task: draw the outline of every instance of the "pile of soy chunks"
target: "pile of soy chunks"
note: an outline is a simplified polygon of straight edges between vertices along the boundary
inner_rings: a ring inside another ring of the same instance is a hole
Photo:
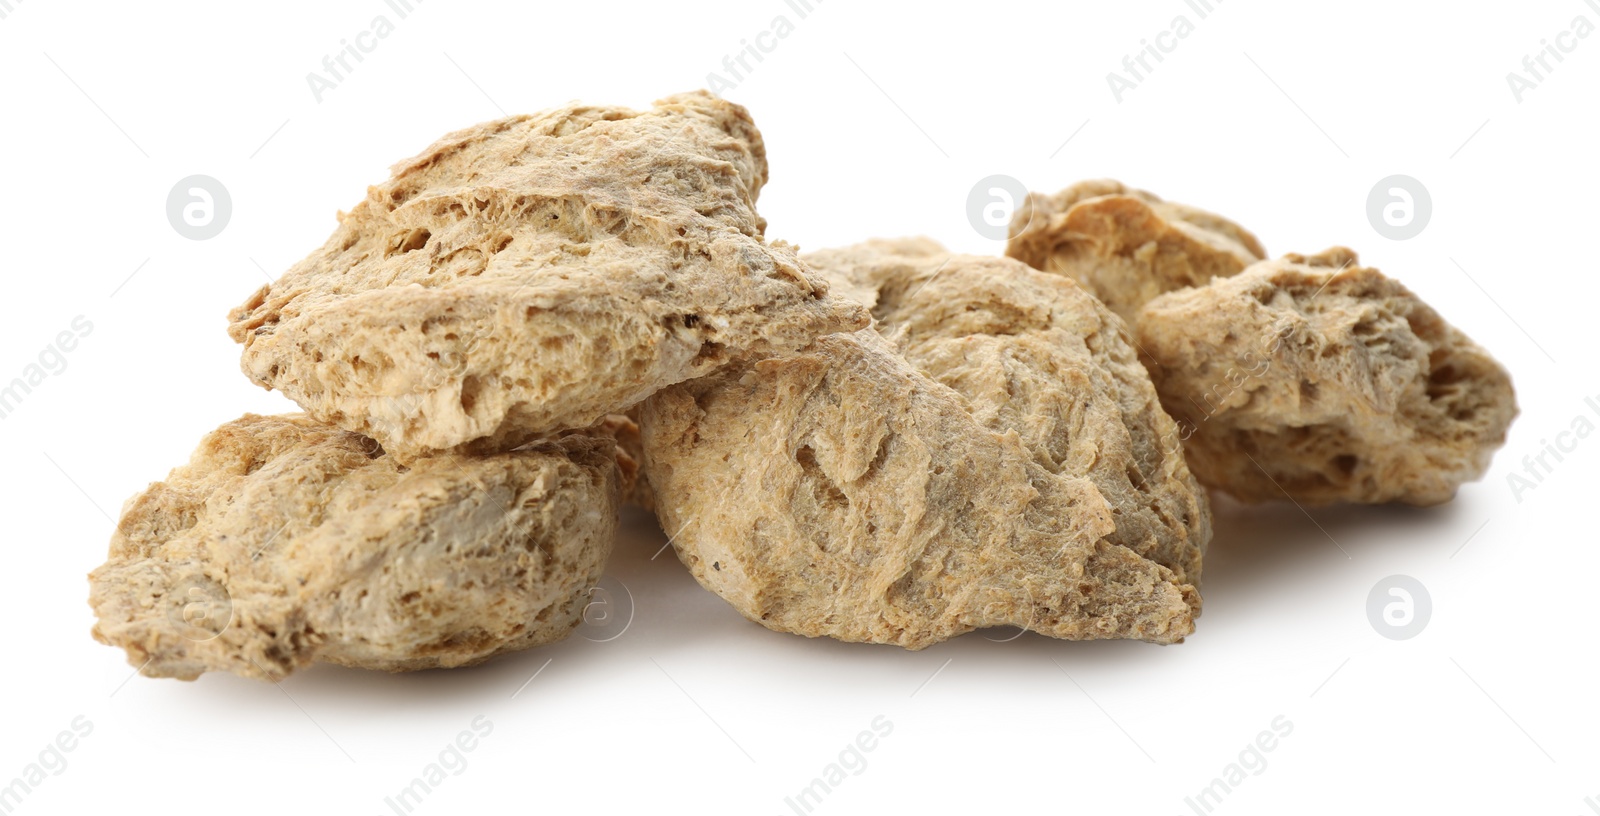
[[[645,111],[576,104],[456,131],[401,164],[347,214],[327,242],[229,314],[247,377],[294,400],[304,414],[240,417],[205,436],[190,461],[126,503],[105,563],[90,575],[96,639],[123,648],[146,675],[192,679],[209,670],[275,680],[315,661],[390,671],[463,666],[568,637],[607,564],[625,503],[652,510],[693,577],[747,618],[775,631],[919,649],[978,628],[1011,626],[1062,639],[1132,638],[1167,645],[1193,633],[1211,524],[1209,490],[1252,502],[1439,504],[1484,472],[1518,410],[1506,369],[1408,290],[1342,248],[1269,258],[1256,237],[1230,220],[1109,181],[1086,181],[1018,207],[1004,257],[953,254],[929,238],[884,239],[806,254],[766,235],[755,203],[769,172],[763,140],[745,108],[698,91],[666,98]]]

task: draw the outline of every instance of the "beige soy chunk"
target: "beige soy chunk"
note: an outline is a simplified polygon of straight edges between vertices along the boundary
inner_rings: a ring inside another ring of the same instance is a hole
[[[207,435],[189,462],[126,503],[105,563],[90,574],[95,639],[127,650],[129,661],[148,676],[193,679],[207,670],[277,680],[315,661],[393,671],[472,665],[501,654],[562,639],[580,623],[586,589],[598,582],[616,531],[619,492],[614,442],[609,437],[572,434],[509,453],[483,457],[444,455],[401,465],[367,438],[298,416],[245,416]]]
[[[1115,509],[1116,530],[1108,539],[1173,570],[1180,580],[1199,584],[1203,551],[1211,535],[1208,499],[1185,465],[1177,426],[1164,410],[1123,324],[1071,279],[1039,272],[1010,259],[952,254],[929,238],[876,241],[808,254],[803,258],[839,290],[871,307],[879,330],[916,369],[964,396],[971,415],[994,433],[1015,432],[1036,461],[1053,474],[1089,478]]]
[[[513,116],[449,134],[414,158],[395,165],[391,180],[370,189],[325,244],[230,313],[230,335],[244,345],[242,368],[257,384],[282,391],[316,419],[375,438],[402,463],[441,449],[483,453],[502,452],[547,433],[593,425],[667,385],[711,372],[744,354],[793,351],[820,334],[862,328],[869,320],[859,307],[832,295],[783,242],[768,243],[754,204],[768,173],[763,141],[745,109],[702,92],[670,96],[646,111],[575,104],[533,115]]]
[[[1370,268],[1361,268],[1353,250],[1334,248],[1315,256],[1290,255],[1253,265],[1239,275],[1155,299],[1145,306],[1137,324],[1140,347],[1152,358],[1151,372],[1166,409],[1185,426],[1187,458],[1201,482],[1248,501],[1290,498],[1303,504],[1400,502],[1427,506],[1451,500],[1460,484],[1481,478],[1518,411],[1510,376],[1498,362],[1399,283]]]
[[[1073,185],[1051,196],[1030,193],[1013,217],[1006,254],[1042,271],[1065,275],[1078,281],[1122,318],[1132,324],[1142,304],[1166,292],[1204,284],[1214,278],[1232,276],[1267,255],[1256,237],[1244,228],[1220,216],[1190,206],[1164,201],[1153,194],[1110,180],[1090,180]]]
[[[967,397],[916,368],[875,330],[825,336],[797,355],[750,362],[663,390],[638,410],[649,477],[663,528],[674,531],[678,554],[700,582],[752,620],[779,631],[919,649],[974,629],[1010,625],[1065,639],[1130,638],[1173,644],[1192,632],[1200,606],[1197,555],[1210,531],[1201,497],[1187,519],[1141,538],[1136,525],[1119,527],[1117,510],[1068,445],[1057,449],[1051,433],[990,428]],[[923,353],[940,356],[940,332],[930,332]],[[1044,385],[1026,373],[1015,380],[1026,388]],[[1085,372],[1073,386],[1106,374]],[[936,369],[963,381],[955,366]]]

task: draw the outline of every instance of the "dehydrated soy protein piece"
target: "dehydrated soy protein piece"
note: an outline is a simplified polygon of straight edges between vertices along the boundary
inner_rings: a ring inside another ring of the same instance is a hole
[[[1202,552],[1211,535],[1208,500],[1185,463],[1177,426],[1164,410],[1122,322],[1072,280],[1039,272],[1011,259],[953,254],[928,238],[873,241],[804,255],[804,259],[839,290],[871,307],[878,329],[917,370],[965,396],[971,415],[994,433],[1015,432],[1037,462],[1053,473],[1089,478],[1114,508],[1117,529],[1108,539],[1172,569],[1183,580],[1199,584]]]
[[[230,335],[244,345],[242,368],[258,384],[282,391],[316,419],[375,438],[403,462],[434,451],[500,452],[551,432],[590,426],[672,383],[706,374],[747,353],[792,351],[824,333],[862,328],[868,320],[860,308],[832,295],[783,242],[767,242],[754,204],[768,173],[763,141],[745,109],[700,91],[666,98],[647,111],[578,105],[494,121],[448,135],[417,156],[395,166],[391,180],[370,189],[325,244],[231,313]]]
[[[1374,269],[1361,267],[1353,250],[1334,248],[1315,256],[1290,255],[1253,265],[1239,275],[1155,299],[1144,307],[1137,322],[1139,345],[1151,358],[1150,372],[1167,410],[1184,424],[1186,458],[1201,482],[1248,501],[1290,498],[1304,504],[1402,502],[1426,506],[1451,500],[1460,484],[1482,477],[1518,411],[1510,376],[1500,364],[1405,287]]]
[[[973,629],[1009,625],[1067,639],[1132,638],[1171,644],[1192,632],[1200,601],[1195,585],[1209,524],[1206,506],[1177,454],[1158,454],[1160,410],[1146,381],[1123,382],[1138,370],[1121,323],[1071,283],[1009,262],[955,255],[952,287],[941,286],[937,245],[885,245],[878,257],[860,260],[861,247],[841,252],[878,271],[859,275],[842,271],[845,259],[818,253],[821,271],[839,270],[841,287],[878,305],[888,339],[873,330],[823,337],[799,354],[750,362],[663,390],[637,411],[658,514],[695,577],[747,617],[778,631],[921,648]],[[986,401],[1007,382],[1019,389],[1016,405],[999,407]],[[1098,470],[1089,457],[1098,453],[1129,468],[1117,475]],[[1120,521],[1141,490],[1150,507]],[[1026,419],[1032,411],[1053,412],[1053,418]],[[1006,275],[1019,275],[1031,283],[1006,283]],[[1131,433],[1122,423],[1144,423]]]
[[[400,466],[372,440],[298,416],[245,416],[207,435],[189,462],[126,503],[106,563],[90,574],[95,639],[126,649],[131,663],[150,676],[190,679],[216,670],[275,680],[315,661],[394,671],[472,665],[498,654],[559,640],[579,624],[588,589],[599,580],[615,534],[619,496],[615,443],[605,435],[570,434],[509,453],[480,457],[443,455]]]
[[[1014,216],[1006,254],[1038,269],[1074,278],[1125,320],[1131,323],[1144,303],[1161,294],[1235,274],[1266,255],[1256,236],[1228,219],[1196,208],[1171,202],[1111,180],[1082,181],[1053,195],[1030,194]]]

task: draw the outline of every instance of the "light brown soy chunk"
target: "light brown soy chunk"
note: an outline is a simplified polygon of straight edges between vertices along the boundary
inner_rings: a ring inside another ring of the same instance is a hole
[[[1497,361],[1406,288],[1375,269],[1361,267],[1353,250],[1334,248],[1315,256],[1290,255],[1256,264],[1236,276],[1158,298],[1145,306],[1137,323],[1140,348],[1151,357],[1151,373],[1168,411],[1185,425],[1187,459],[1201,482],[1249,502],[1290,498],[1304,504],[1400,502],[1424,506],[1450,501],[1461,484],[1481,478],[1518,411],[1510,375]]]
[[[299,416],[245,416],[206,435],[191,460],[126,503],[105,564],[90,574],[95,639],[126,649],[130,662],[148,676],[193,679],[208,670],[276,680],[315,661],[394,671],[473,665],[492,656],[562,639],[580,622],[586,589],[598,582],[616,530],[619,490],[614,440],[605,435],[570,434],[511,453],[482,457],[443,455],[400,466],[372,440]]]
[[[953,254],[928,238],[876,240],[809,254],[803,257],[838,290],[872,307],[878,329],[918,371],[962,394],[973,417],[995,433],[1016,433],[1038,463],[1054,474],[1089,478],[1116,510],[1117,529],[1109,539],[1171,569],[1182,579],[1198,585],[1204,549],[1211,535],[1208,499],[1185,465],[1177,426],[1163,409],[1122,321],[1071,279],[1036,271],[1013,259]]]
[[[1118,530],[1112,507],[1091,479],[1052,472],[1039,464],[1015,432],[996,433],[972,417],[966,398],[917,370],[873,330],[825,336],[798,354],[745,363],[656,393],[638,410],[647,469],[664,529],[673,530],[677,553],[699,581],[749,619],[778,631],[919,649],[977,628],[1010,625],[1065,639],[1130,638],[1175,643],[1192,632],[1201,601],[1194,585],[1163,565],[1111,540]]]
[[[529,116],[507,117],[448,135],[415,157],[396,165],[391,180],[370,189],[325,244],[230,313],[230,336],[244,345],[242,369],[257,384],[282,391],[315,418],[374,438],[403,463],[438,450],[496,453],[563,429],[589,427],[671,383],[706,374],[745,354],[792,351],[820,334],[862,328],[869,319],[859,307],[832,295],[783,242],[766,242],[755,202],[768,174],[763,141],[745,109],[702,92],[671,96],[645,111],[575,104]]]
[[[1153,194],[1110,180],[1091,180],[1073,185],[1053,195],[1029,194],[1013,217],[1006,254],[1041,270],[1074,278],[1131,325],[1143,304],[1164,293],[1233,275],[1266,256],[1256,236],[1226,218],[1190,206],[1164,201]]]

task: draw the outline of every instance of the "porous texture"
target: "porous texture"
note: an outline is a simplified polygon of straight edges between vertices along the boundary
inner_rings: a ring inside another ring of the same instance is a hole
[[[1051,394],[1079,387],[1116,389],[1117,376],[1074,348],[1067,336],[1097,320],[1099,343],[1124,345],[1119,321],[1101,309],[1075,328],[1039,327],[1089,302],[1069,281],[1039,280],[1062,288],[1046,304],[1012,302],[1042,294],[1006,281],[976,258],[961,259],[952,289],[916,276],[939,264],[926,256],[904,258],[905,277],[843,274],[861,297],[876,290],[887,328],[937,375],[920,370],[875,330],[823,337],[798,355],[750,362],[664,390],[645,402],[639,412],[645,459],[663,525],[696,578],[749,618],[778,631],[921,648],[974,629],[1009,625],[1067,639],[1132,638],[1171,644],[1192,632],[1200,601],[1196,587],[1199,551],[1209,533],[1203,500],[1189,488],[1187,518],[1162,519],[1159,509],[1119,527],[1121,509],[1097,485],[1095,467],[1071,436],[1103,433],[1108,460],[1130,453],[1111,429],[1088,426],[1123,421],[1121,399]],[[1143,482],[1185,483],[1181,457],[1150,456]],[[1004,381],[1021,389],[1017,405],[973,407]],[[957,361],[964,331],[973,333],[971,363]],[[1003,279],[977,293],[958,293],[993,273]],[[1037,343],[1003,340],[1009,330],[1038,334]],[[1184,500],[1173,495],[1155,502],[1182,515]],[[1031,410],[1057,413],[1054,418],[1019,419]],[[962,302],[945,309],[938,298],[958,295]],[[1073,358],[1097,370],[1067,371]],[[938,248],[902,246],[908,256]],[[1067,347],[1059,356],[1047,347],[1058,339]],[[972,401],[939,377],[971,390]],[[1124,346],[1115,355],[1137,367]],[[927,294],[906,291],[925,282]]]
[[[993,433],[1015,432],[1036,462],[1053,474],[1088,477],[1114,509],[1116,530],[1108,539],[1173,570],[1179,580],[1199,585],[1202,553],[1211,536],[1209,503],[1185,464],[1177,426],[1163,409],[1122,321],[1070,279],[1038,272],[1012,259],[951,254],[930,238],[876,241],[804,256],[818,273],[871,308],[878,328],[914,368],[965,397],[970,414]]]
[[[832,295],[783,242],[766,243],[755,203],[768,172],[762,140],[745,109],[700,92],[666,98],[647,111],[574,105],[530,116],[513,116],[450,134],[414,158],[394,166],[392,179],[369,190],[325,244],[231,313],[230,335],[244,345],[242,368],[258,385],[279,389],[319,420],[373,437],[403,463],[433,451],[500,452],[560,429],[589,427],[671,383],[702,375],[746,354],[796,350],[819,334],[863,327],[869,319],[858,307]]]
[[[126,503],[105,563],[90,574],[95,639],[126,649],[130,663],[149,676],[191,679],[208,670],[276,680],[314,661],[394,671],[476,664],[498,654],[559,640],[580,623],[586,589],[598,582],[615,533],[619,495],[614,442],[604,435],[570,434],[515,452],[485,457],[437,456],[403,467],[369,439],[299,416],[245,416],[207,435],[189,462]]]
[[[1143,304],[1165,292],[1204,284],[1215,277],[1231,277],[1266,255],[1255,235],[1225,218],[1187,205],[1164,201],[1152,194],[1111,180],[1082,181],[1053,195],[1030,194],[1013,216],[1006,254],[1035,268],[1075,279],[1131,325]]]
[[[1291,255],[1254,265],[1237,276],[1158,298],[1145,305],[1137,325],[1140,347],[1151,356],[1151,372],[1166,409],[1183,424],[1188,462],[1201,482],[1247,501],[1290,498],[1303,504],[1400,502],[1429,506],[1450,500],[1460,484],[1482,477],[1518,411],[1510,376],[1492,357],[1396,281],[1361,265],[1353,251],[1336,247],[1316,256]]]

